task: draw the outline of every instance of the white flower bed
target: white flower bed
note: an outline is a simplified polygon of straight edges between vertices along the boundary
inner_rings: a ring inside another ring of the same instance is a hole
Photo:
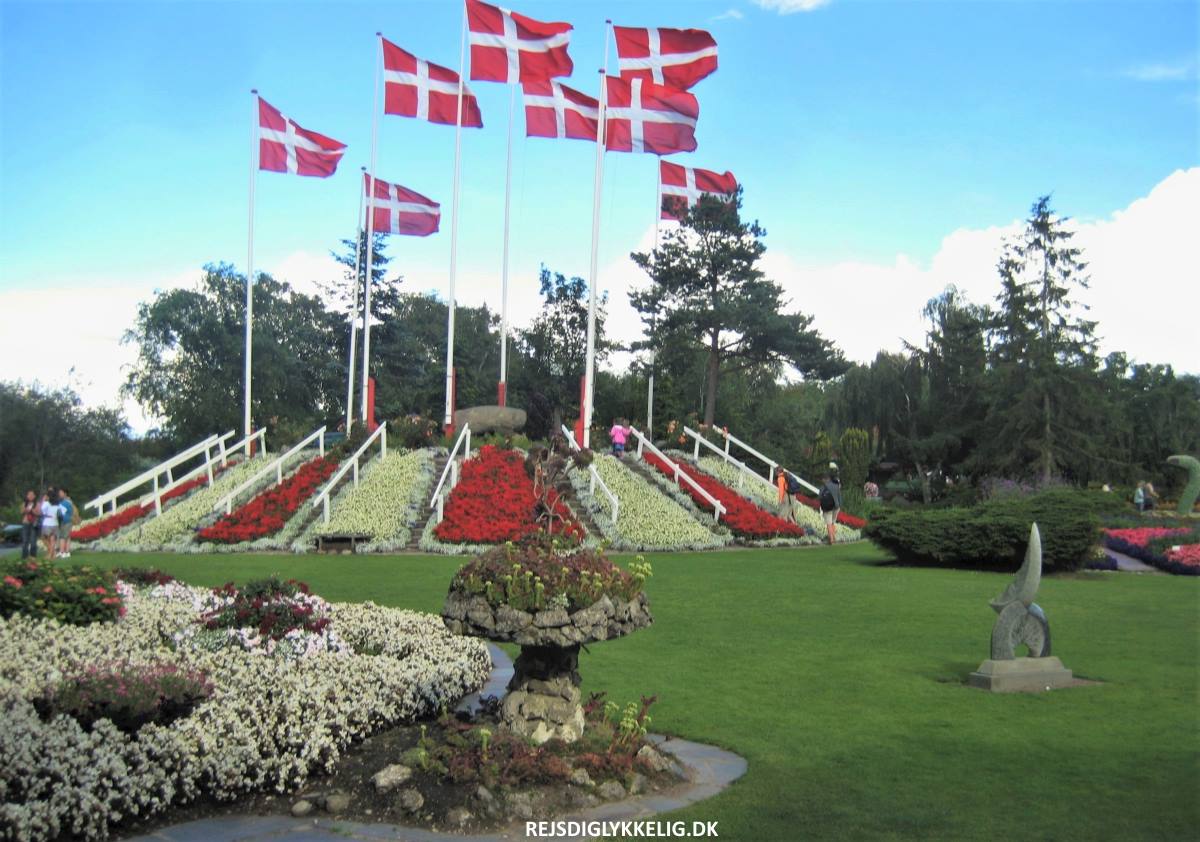
[[[777,492],[772,490],[765,485],[747,478],[744,482],[742,488],[738,488],[738,478],[741,473],[739,469],[718,457],[701,457],[698,467],[747,498],[771,512],[778,512]],[[802,503],[793,501],[793,513],[798,524],[811,529],[822,542],[828,542],[828,533],[821,512]],[[861,531],[839,523],[835,532],[837,544],[861,540]]]
[[[594,520],[615,548],[632,551],[676,549],[691,550],[712,548],[729,544],[733,536],[714,533],[681,505],[632,471],[613,455],[597,454],[593,462],[598,474],[619,501],[618,520],[613,523],[607,497],[598,491],[594,498],[589,492],[590,477],[587,471],[572,471],[572,480],[578,497],[589,509]],[[711,523],[711,515],[705,518]]]
[[[205,794],[227,800],[253,790],[287,791],[303,785],[310,773],[331,771],[345,746],[386,725],[427,715],[480,686],[490,672],[490,658],[483,642],[449,634],[438,617],[366,604],[328,605],[339,646],[309,653],[281,645],[272,656],[241,645],[213,648],[173,643],[176,635],[192,627],[208,592],[173,584],[136,593],[127,598],[128,613],[120,622],[77,627],[19,616],[0,621],[0,838],[26,841],[76,835],[89,839],[105,839],[110,825],[132,816],[144,817]],[[118,659],[141,665],[168,660],[183,668],[204,670],[214,685],[214,693],[189,715],[166,726],[145,725],[132,737],[102,719],[89,732],[65,714],[42,722],[29,699],[81,666]]]
[[[311,536],[342,535],[365,535],[370,537],[370,542],[358,545],[357,552],[391,551],[405,547],[410,539],[412,529],[426,510],[428,494],[434,479],[434,454],[429,448],[407,452],[390,451],[387,456],[370,462],[362,474],[357,488],[350,486],[332,508],[329,522],[318,521],[311,531]]]

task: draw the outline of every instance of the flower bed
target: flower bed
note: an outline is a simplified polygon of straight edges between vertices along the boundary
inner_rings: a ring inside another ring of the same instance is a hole
[[[1190,526],[1175,527],[1145,527],[1121,529],[1105,529],[1104,546],[1169,572],[1181,575],[1200,575],[1200,527]]]
[[[233,544],[250,541],[271,535],[281,530],[297,511],[338,468],[339,461],[333,454],[316,458],[304,464],[283,482],[260,493],[242,506],[222,517],[214,524],[199,531],[196,538],[200,541]]]
[[[99,621],[115,620],[125,611],[113,572],[85,566],[64,566],[32,560],[0,562],[0,618],[18,614],[53,619],[65,624],[84,625]]]
[[[793,498],[801,505],[794,505],[793,510],[797,523],[822,541],[827,541],[828,534],[817,500],[797,493]],[[736,488],[741,471],[718,457],[701,457],[699,467],[732,488]],[[777,507],[777,491],[763,484],[747,479],[738,491],[765,508]],[[842,543],[861,540],[861,528],[866,522],[842,511],[838,517],[839,528],[836,532],[836,543]]]
[[[214,507],[228,494],[248,479],[266,463],[257,459],[249,459],[229,466],[210,486],[201,486],[156,517],[146,518],[115,534],[94,542],[91,548],[96,550],[139,551],[166,549],[181,550],[193,543],[196,528],[212,516]]]
[[[434,538],[443,543],[473,545],[494,544],[518,540],[541,531],[535,519],[537,501],[532,480],[525,471],[524,456],[520,451],[483,446],[476,456],[461,465],[460,479],[445,503],[443,521],[433,529]],[[561,536],[576,543],[581,542],[587,534],[556,492],[551,489],[550,500],[557,515],[562,518]]]
[[[683,463],[678,463],[681,471],[693,479],[697,484],[721,503],[727,509],[720,519],[737,537],[753,541],[780,538],[804,538],[806,534],[802,527],[784,520],[766,511],[735,492],[706,473]],[[642,459],[665,476],[671,477],[675,474],[664,462],[652,453],[645,452]],[[688,484],[682,484],[680,488],[689,494],[700,508],[712,511],[712,505]]]
[[[87,543],[107,536],[155,512],[154,502],[142,506],[136,502],[128,504],[110,515],[91,519],[72,531],[71,538],[77,543]],[[182,483],[161,496],[159,505],[163,506],[176,499],[207,483],[208,479],[205,474]],[[216,476],[226,468],[221,465],[213,465],[214,483]]]
[[[279,645],[270,653],[234,645],[208,646],[207,634],[198,621],[213,592],[171,583],[129,593],[127,615],[116,622],[74,627],[19,614],[0,621],[0,753],[0,824],[14,839],[43,840],[71,836],[101,840],[126,816],[146,817],[205,795],[226,801],[255,790],[287,791],[302,786],[311,774],[330,772],[347,745],[389,725],[431,714],[481,685],[491,668],[483,643],[449,634],[438,617],[364,604],[322,604],[330,626],[344,644],[338,651],[302,651]],[[207,677],[207,698],[185,698],[195,708],[166,724],[145,724],[133,733],[125,733],[107,718],[99,718],[89,730],[69,715],[44,720],[35,706],[67,676],[75,676],[95,662],[99,652],[122,661],[133,673],[154,676],[169,664],[182,675]]]
[[[575,472],[571,477],[578,497],[587,504],[597,525],[614,548],[632,551],[666,549],[704,549],[726,545],[732,540],[730,534],[716,534],[680,504],[628,468],[612,455],[597,454],[592,464],[601,478],[620,502],[618,521],[613,523],[608,499],[599,490],[594,498],[589,491],[590,476],[585,472]]]
[[[434,477],[434,458],[432,449],[424,449],[407,452],[390,451],[387,456],[371,462],[363,472],[358,487],[349,487],[344,496],[337,499],[328,522],[318,522],[311,533],[315,536],[348,535],[369,537],[370,541],[355,548],[360,552],[385,551],[401,548],[408,543],[412,529],[423,512]]]

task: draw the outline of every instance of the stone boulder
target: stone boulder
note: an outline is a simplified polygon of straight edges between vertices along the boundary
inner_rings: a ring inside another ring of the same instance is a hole
[[[492,405],[471,407],[455,411],[454,422],[456,429],[461,429],[465,424],[469,424],[473,434],[480,434],[494,432],[504,435],[510,435],[522,429],[525,425],[527,416],[525,410],[512,407],[504,407]]]
[[[444,624],[452,633],[480,637],[499,642],[510,642],[525,646],[546,646],[569,647],[621,637],[652,624],[653,620],[645,593],[639,593],[630,601],[605,596],[589,607],[570,613],[560,608],[548,608],[535,612],[519,611],[507,605],[492,607],[483,595],[473,595],[452,591],[447,596],[442,612]]]

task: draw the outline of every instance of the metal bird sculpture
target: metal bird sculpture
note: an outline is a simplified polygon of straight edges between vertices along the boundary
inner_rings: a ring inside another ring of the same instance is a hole
[[[1048,623],[1043,611],[1033,600],[1037,593],[1042,572],[1042,551],[1040,535],[1036,522],[1032,526],[1024,561],[1015,578],[999,597],[991,601],[990,605],[999,615],[991,635],[991,659],[996,660],[1012,660],[1016,658],[1015,650],[1021,644],[1028,646],[1030,657],[1048,657],[1051,653],[1051,638]]]

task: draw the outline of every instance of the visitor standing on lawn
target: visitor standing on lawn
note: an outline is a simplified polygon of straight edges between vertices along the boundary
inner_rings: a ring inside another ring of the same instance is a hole
[[[782,466],[778,470],[776,478],[777,494],[778,516],[789,521],[793,521],[794,517],[788,485],[788,478],[786,473]]]
[[[32,490],[27,490],[21,511],[22,539],[21,559],[37,558],[37,542],[40,529],[41,515],[36,493]]]
[[[835,543],[837,517],[842,507],[842,491],[836,463],[831,462],[824,478],[824,482],[819,497],[819,502],[823,519],[826,525],[830,545]]]
[[[59,521],[59,507],[56,502],[52,502],[56,496],[52,488],[42,495],[39,509],[41,526],[41,536],[46,548],[46,556],[47,560],[54,560],[56,553],[56,540]]]
[[[60,557],[65,558],[70,558],[70,538],[72,529],[79,521],[78,511],[70,497],[67,487],[61,487],[58,492],[59,504],[58,545]]]
[[[627,439],[630,434],[630,429],[625,418],[619,418],[614,420],[614,424],[609,433],[612,444],[612,454],[618,458],[622,457],[624,452]]]

